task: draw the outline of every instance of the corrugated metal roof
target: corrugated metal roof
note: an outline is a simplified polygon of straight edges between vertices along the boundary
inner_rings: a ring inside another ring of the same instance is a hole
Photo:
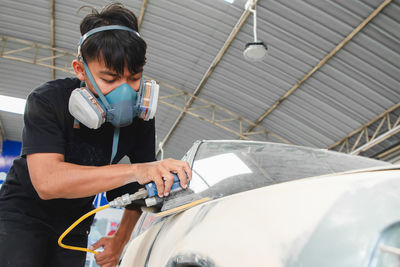
[[[269,56],[261,62],[247,62],[242,55],[245,44],[253,40],[253,23],[251,14],[240,30],[200,91],[199,98],[210,102],[229,111],[238,117],[254,122],[298,82],[379,6],[383,1],[283,1],[259,0],[257,6],[257,37],[268,45]],[[371,120],[400,101],[400,0],[394,0],[385,8],[348,43],[263,120],[258,128],[268,130],[295,144],[324,148],[328,147]],[[232,4],[219,0],[183,1],[148,1],[140,32],[148,45],[147,63],[144,74],[161,82],[161,96],[165,97],[183,91],[193,93],[196,89],[243,13],[245,0],[237,0]],[[0,35],[46,44],[50,43],[50,20],[49,1],[39,0],[33,5],[31,1],[25,0],[16,1],[4,0],[0,4]],[[238,136],[207,121],[211,113],[210,109],[193,110],[197,116],[186,114],[164,146],[166,157],[180,157],[195,139],[219,139],[238,138]],[[36,86],[50,79],[50,70],[44,67],[0,58],[0,94],[24,97]],[[78,8],[83,5],[103,6],[110,1],[55,1],[55,47],[75,53],[79,35],[79,22],[89,10],[84,9],[77,13]],[[158,142],[166,137],[184,105],[183,98],[162,99],[176,107],[161,103],[157,112],[157,128]],[[1,111],[0,116],[7,138],[18,141],[23,120]],[[400,142],[398,134],[365,153],[368,157]],[[135,14],[139,15],[143,1],[124,1]],[[219,124],[237,132],[239,121],[227,121]],[[231,118],[229,114],[218,109],[218,118]],[[71,76],[65,72],[56,70],[56,78]],[[250,136],[254,140],[265,140],[265,134]],[[205,104],[198,99],[191,104],[194,108]],[[8,43],[5,49],[17,49],[18,44]],[[57,59],[55,64],[63,68],[64,61]],[[270,141],[281,141],[270,134]],[[244,132],[249,125],[242,126]],[[30,57],[28,50],[24,56]]]

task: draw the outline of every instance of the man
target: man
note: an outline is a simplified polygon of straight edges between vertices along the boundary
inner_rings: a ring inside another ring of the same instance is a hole
[[[155,162],[155,132],[154,119],[143,120],[142,113],[133,118],[131,105],[124,106],[126,101],[134,103],[144,89],[142,74],[145,63],[146,43],[138,34],[137,20],[134,14],[120,4],[110,4],[99,13],[95,10],[83,19],[80,26],[82,36],[78,49],[79,58],[71,62],[77,77],[51,81],[34,90],[28,97],[24,117],[25,125],[23,133],[21,157],[15,160],[0,191],[0,266],[84,266],[86,256],[84,252],[63,249],[56,244],[61,233],[78,218],[92,209],[93,196],[106,190],[109,201],[127,192],[134,193],[141,185],[155,181],[160,198],[168,195],[174,178],[171,172],[177,174],[184,189],[187,185],[187,178],[191,179],[191,171],[187,162],[171,159]],[[131,205],[126,207],[118,230],[114,235],[100,239],[92,248],[104,247],[104,251],[96,255],[96,262],[102,266],[116,266],[133,228],[141,213],[140,208]],[[63,243],[86,248],[91,221],[86,220],[64,239]],[[124,156],[128,156],[132,164],[117,164]]]

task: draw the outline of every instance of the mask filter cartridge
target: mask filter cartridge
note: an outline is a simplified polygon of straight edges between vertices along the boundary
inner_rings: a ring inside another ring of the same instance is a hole
[[[96,98],[91,91],[86,88],[82,87],[83,88],[78,88],[74,90],[71,94],[69,102],[69,110],[73,117],[83,124],[92,129],[96,129],[100,127],[104,123],[106,119],[106,112]]]

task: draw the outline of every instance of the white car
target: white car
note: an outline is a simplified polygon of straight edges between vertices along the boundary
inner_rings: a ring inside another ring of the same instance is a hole
[[[121,266],[175,267],[246,266],[300,266],[313,267],[346,266],[381,267],[400,266],[400,167],[382,161],[325,150],[273,143],[240,141],[197,141],[184,157],[192,165],[193,177],[189,189],[177,192],[166,198],[159,213],[144,212],[134,229],[134,236],[124,255]]]

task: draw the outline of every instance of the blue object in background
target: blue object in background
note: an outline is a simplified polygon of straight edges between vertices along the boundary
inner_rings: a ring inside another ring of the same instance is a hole
[[[106,198],[106,193],[102,192],[104,193],[97,194],[93,202],[93,203],[95,207],[96,208],[97,208],[104,205],[108,204],[108,202]]]
[[[20,155],[21,149],[21,142],[15,141],[6,140],[2,142],[2,153],[0,153],[0,185],[2,184],[12,164],[14,159]]]

